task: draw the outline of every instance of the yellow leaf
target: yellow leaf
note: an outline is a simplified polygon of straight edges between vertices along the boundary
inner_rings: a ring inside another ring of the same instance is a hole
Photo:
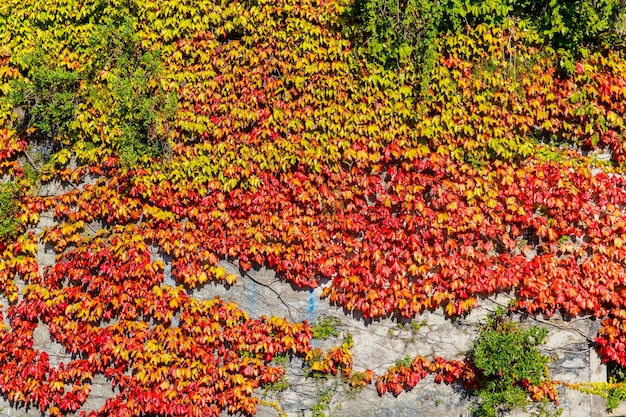
[[[226,271],[223,267],[219,266],[221,267],[216,267],[214,270],[215,277],[218,279],[221,279],[225,277],[226,275]]]
[[[232,285],[236,283],[237,279],[237,277],[233,274],[227,274],[225,278],[225,281],[230,285]]]

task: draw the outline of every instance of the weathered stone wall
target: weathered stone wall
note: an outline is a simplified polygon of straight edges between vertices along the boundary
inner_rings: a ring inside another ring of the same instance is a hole
[[[461,359],[470,348],[477,334],[478,326],[497,305],[506,305],[509,299],[504,295],[480,301],[479,307],[463,319],[451,320],[440,310],[425,313],[415,320],[420,324],[412,328],[399,326],[397,322],[390,319],[367,321],[354,316],[320,299],[321,289],[301,290],[283,282],[272,271],[264,269],[241,275],[237,264],[222,261],[222,265],[230,272],[239,276],[238,282],[229,288],[210,283],[198,289],[188,291],[190,295],[199,299],[207,299],[218,296],[225,300],[234,301],[252,317],[276,315],[295,321],[307,320],[313,323],[317,318],[336,317],[341,320],[337,328],[342,334],[325,341],[313,341],[324,348],[341,343],[343,336],[351,334],[354,341],[354,369],[359,372],[369,368],[378,374],[384,374],[389,366],[408,355],[440,356],[449,359]],[[301,361],[293,358],[287,365],[287,390],[276,392],[259,390],[256,395],[269,402],[273,402],[290,417],[312,416],[315,408],[320,405],[324,392],[329,402],[323,414],[337,417],[370,416],[374,417],[453,416],[471,416],[472,397],[460,387],[434,383],[432,376],[423,380],[410,392],[395,397],[389,394],[380,397],[372,384],[360,391],[352,390],[338,378],[320,379],[306,378]],[[606,381],[606,371],[592,347],[592,342],[599,326],[599,322],[588,319],[578,319],[567,322],[555,317],[548,319],[528,318],[524,321],[530,325],[539,325],[549,330],[549,340],[540,349],[551,358],[550,370],[553,378],[567,382]],[[561,388],[559,394],[564,417],[606,417],[603,398]],[[73,359],[60,344],[50,339],[47,326],[40,324],[35,332],[35,348],[47,351],[53,366]],[[114,393],[111,384],[102,376],[94,376],[93,388],[88,400],[79,412],[99,409]],[[13,408],[5,399],[0,398],[0,416],[39,416],[39,411]],[[38,256],[41,269],[53,264],[56,256],[52,249],[40,246]],[[176,285],[171,276],[171,261],[154,250],[154,258],[161,257],[166,265],[163,285]],[[280,413],[272,406],[261,406],[257,415],[261,417],[275,417]],[[40,233],[43,228],[54,223],[50,213],[45,213],[33,232]],[[0,298],[6,319],[7,299]],[[626,406],[611,414],[625,414]],[[517,416],[530,415],[521,411],[510,415]],[[41,190],[48,194],[59,190]]]
[[[343,334],[352,333],[355,370],[371,369],[381,375],[397,360],[409,355],[439,356],[449,359],[462,359],[476,337],[478,326],[497,305],[506,305],[509,299],[505,296],[482,300],[479,307],[464,319],[450,320],[440,310],[425,313],[416,320],[421,324],[417,331],[399,327],[396,322],[388,319],[366,323],[319,299],[319,289],[312,292],[295,290],[289,285],[279,281],[271,271],[263,269],[243,277],[230,289],[210,285],[192,293],[195,297],[206,298],[218,295],[223,299],[235,301],[253,316],[272,314],[300,320],[314,321],[318,317],[339,317],[342,323],[337,327]],[[430,377],[422,381],[410,392],[394,397],[390,393],[380,398],[372,385],[358,393],[351,393],[343,387],[337,387],[330,406],[332,416],[345,417],[356,415],[371,416],[469,416],[472,403],[471,397],[459,387],[435,383],[434,378]],[[551,358],[551,376],[565,382],[606,381],[606,370],[590,345],[599,326],[598,322],[590,320],[564,321],[554,317],[546,320],[528,318],[525,323],[545,327],[549,332],[548,342],[540,348]],[[299,361],[290,363],[288,379],[293,388],[272,396],[290,416],[308,416],[312,405],[317,401],[319,391],[334,384],[327,380],[318,388],[319,382],[305,379]],[[564,417],[605,416],[604,399],[563,388],[559,392]],[[262,409],[260,416],[276,416],[274,409]],[[223,263],[230,273],[238,273],[236,266]],[[326,346],[342,342],[340,337],[326,341]],[[514,413],[511,415],[528,415],[528,413]]]

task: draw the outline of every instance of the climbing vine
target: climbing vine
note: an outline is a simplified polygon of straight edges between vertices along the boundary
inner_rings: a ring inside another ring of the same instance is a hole
[[[595,342],[602,360],[626,366],[626,308],[624,286],[626,181],[622,175],[625,155],[626,64],[617,47],[575,58],[570,76],[560,74],[560,55],[538,41],[546,34],[524,20],[488,21],[429,37],[434,62],[424,94],[418,93],[415,75],[402,68],[386,68],[363,59],[358,43],[343,30],[352,6],[348,1],[96,1],[87,4],[61,0],[48,3],[7,1],[0,8],[0,169],[7,182],[0,191],[0,225],[14,231],[0,238],[0,288],[9,326],[0,330],[0,392],[12,402],[59,416],[80,409],[90,392],[93,375],[104,375],[117,391],[95,415],[219,415],[223,410],[254,415],[258,401],[254,389],[279,382],[285,371],[273,358],[289,354],[303,359],[312,373],[339,376],[358,388],[375,381],[379,394],[401,394],[430,373],[438,382],[459,383],[474,391],[487,370],[471,354],[466,361],[416,357],[376,377],[371,370],[354,373],[351,338],[325,351],[310,345],[316,327],[275,317],[253,318],[234,304],[217,299],[198,301],[185,292],[212,282],[231,286],[237,278],[219,265],[221,260],[237,261],[243,272],[261,265],[275,270],[283,280],[303,289],[318,288],[335,305],[368,319],[396,317],[411,319],[428,310],[442,308],[449,317],[462,316],[475,308],[482,296],[504,292],[516,295],[513,311],[533,315],[592,316],[603,322]],[[55,144],[53,154],[36,181],[66,184],[61,192],[42,196],[33,185],[29,146],[44,139]],[[42,324],[74,359],[57,367],[33,344],[33,331]],[[552,386],[530,378],[511,382],[532,397],[556,400]],[[49,245],[58,253],[55,264],[41,272],[35,256],[40,244]],[[33,231],[43,213],[54,216],[55,223],[37,234]],[[165,284],[165,263],[155,253],[167,256],[175,286]]]

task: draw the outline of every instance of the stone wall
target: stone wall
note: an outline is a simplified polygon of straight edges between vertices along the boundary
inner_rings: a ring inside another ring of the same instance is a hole
[[[367,321],[331,305],[325,300],[320,299],[321,288],[314,290],[301,290],[281,281],[272,270],[260,269],[243,275],[236,264],[222,261],[222,266],[239,277],[238,282],[229,288],[210,283],[198,289],[188,291],[190,295],[199,299],[219,298],[235,302],[253,318],[271,315],[285,317],[290,320],[315,322],[319,318],[335,317],[339,319],[339,336],[315,343],[324,348],[341,343],[343,336],[352,335],[354,342],[354,371],[370,369],[379,374],[384,374],[389,366],[408,355],[440,356],[449,359],[462,359],[476,337],[478,326],[497,305],[506,305],[510,298],[503,296],[481,300],[477,308],[465,318],[453,320],[446,317],[440,309],[417,317],[415,326],[402,326],[390,319]],[[372,384],[357,392],[338,378],[318,379],[306,378],[300,359],[293,359],[286,365],[288,388],[279,392],[259,390],[256,395],[275,406],[261,406],[257,415],[261,417],[274,417],[279,415],[278,408],[291,417],[312,416],[316,408],[328,416],[342,417],[365,416],[379,417],[448,416],[471,416],[472,397],[458,386],[435,383],[431,376],[423,380],[411,391],[395,397],[390,394],[380,397]],[[540,349],[551,358],[550,369],[552,378],[567,382],[606,381],[606,370],[591,346],[600,322],[584,318],[566,321],[554,317],[549,319],[525,318],[523,325],[539,325],[549,330],[549,339]],[[625,414],[626,406],[611,414],[604,412],[604,399],[560,387],[559,397],[564,417],[596,417]],[[40,324],[35,333],[35,348],[47,351],[53,366],[72,359],[60,344],[51,339],[46,325]],[[102,375],[93,378],[93,388],[89,398],[80,411],[98,410],[114,392],[109,382]],[[0,398],[0,416],[39,416],[39,411],[13,408],[5,399]],[[40,246],[38,256],[41,269],[56,262],[52,249]],[[176,285],[171,276],[171,261],[154,250],[153,256],[165,262],[165,278],[162,285]],[[50,213],[45,213],[33,232],[40,233],[43,228],[54,223]],[[0,298],[6,318],[7,300]],[[510,414],[514,416],[530,415],[521,411]],[[41,190],[48,193],[56,190]]]
[[[408,355],[440,356],[449,359],[462,359],[476,337],[478,327],[498,305],[506,305],[510,298],[503,296],[482,300],[474,311],[463,319],[451,320],[440,310],[425,313],[415,320],[420,324],[412,329],[389,319],[366,322],[350,315],[319,298],[320,289],[313,291],[299,291],[277,279],[273,272],[263,269],[242,277],[231,289],[210,285],[192,293],[197,298],[207,298],[218,294],[222,299],[235,301],[255,317],[272,314],[298,320],[306,319],[312,322],[319,317],[338,317],[342,323],[338,327],[342,334],[333,340],[326,341],[325,346],[341,343],[342,336],[350,332],[354,340],[354,369],[359,372],[368,368],[379,374],[385,373],[388,367]],[[432,377],[424,379],[410,392],[395,397],[389,394],[379,397],[373,385],[358,393],[350,392],[343,386],[333,387],[334,381],[317,381],[304,378],[300,362],[293,360],[288,368],[289,389],[269,397],[276,399],[288,416],[311,416],[310,409],[324,389],[330,387],[335,390],[327,415],[339,417],[364,416],[394,416],[401,417],[424,416],[471,416],[472,398],[459,387],[435,383]],[[590,346],[600,322],[589,320],[575,320],[568,322],[554,317],[550,319],[525,319],[523,325],[538,325],[546,328],[550,334],[547,343],[541,346],[542,352],[551,358],[550,369],[552,377],[565,382],[606,381],[606,369]],[[563,388],[559,391],[560,405],[563,409],[563,417],[596,417],[619,414],[620,410],[609,414],[604,412],[604,399]],[[264,407],[258,416],[277,416],[277,411]],[[239,273],[236,265],[222,263],[231,273]],[[511,415],[530,415],[522,412]]]

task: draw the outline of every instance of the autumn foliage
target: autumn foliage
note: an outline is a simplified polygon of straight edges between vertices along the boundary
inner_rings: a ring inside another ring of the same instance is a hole
[[[221,259],[237,260],[243,271],[262,265],[277,271],[282,279],[301,288],[314,288],[329,280],[322,292],[332,303],[365,318],[414,317],[426,310],[443,308],[450,317],[466,314],[487,295],[503,292],[516,294],[515,310],[531,314],[591,315],[603,322],[595,343],[602,358],[626,366],[626,287],[624,283],[626,248],[626,180],[621,174],[625,160],[626,62],[615,50],[596,52],[579,59],[571,76],[559,74],[555,56],[535,42],[532,29],[515,24],[469,27],[436,40],[437,60],[427,92],[420,93],[410,72],[376,66],[353,53],[356,46],[341,30],[349,4],[343,0],[277,1],[98,1],[81,4],[70,0],[45,3],[9,1],[0,6],[0,167],[4,176],[20,187],[17,219],[25,233],[0,243],[0,288],[8,326],[0,331],[0,392],[10,400],[58,416],[79,409],[87,398],[94,375],[105,375],[118,392],[96,415],[219,415],[222,410],[255,414],[257,401],[253,389],[281,378],[284,369],[269,362],[279,353],[312,358],[311,325],[273,317],[252,319],[237,306],[220,300],[196,301],[184,291],[213,281],[231,285],[236,278],[218,264]],[[75,74],[79,82],[70,86],[78,98],[59,135],[47,138],[59,146],[45,166],[33,167],[31,144],[40,139],[36,125],[18,122],[10,95],[34,75],[28,53],[56,58],[49,65]],[[177,108],[156,121],[124,118],[114,104],[124,80],[120,62],[95,59],[90,33],[123,21],[134,30],[133,38],[142,52],[161,59],[142,91],[176,96]],[[395,367],[376,381],[379,393],[409,389],[428,373],[447,383],[473,381],[471,364],[418,357],[407,367]],[[32,335],[39,324],[75,358],[71,362],[52,367],[47,354],[34,349]],[[315,370],[349,376],[353,364],[348,346],[320,355]],[[35,257],[39,246],[51,245],[58,254],[54,265],[41,272]],[[43,213],[53,215],[57,223],[36,236],[32,231]],[[164,265],[154,254],[168,255],[176,288],[164,284]],[[66,186],[59,195],[40,195],[38,186],[56,181]],[[158,141],[160,153],[141,151]],[[139,126],[134,136],[127,136],[129,123]],[[533,387],[550,396],[553,388]],[[608,152],[610,161],[595,156]]]

